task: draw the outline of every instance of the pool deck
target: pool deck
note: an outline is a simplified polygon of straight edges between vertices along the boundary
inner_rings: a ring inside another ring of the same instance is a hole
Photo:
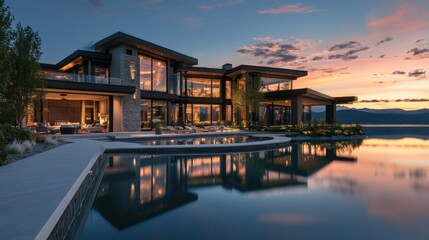
[[[157,148],[161,146],[144,146],[136,143],[99,141],[95,139],[105,139],[112,136],[121,139],[132,137],[158,137],[152,132],[142,133],[127,133],[80,135],[61,136],[60,138],[72,142],[4,166],[0,167],[0,239],[46,239],[49,235],[82,182],[99,156],[107,150],[115,152],[122,149],[135,150],[144,148],[149,149]],[[283,142],[288,141],[286,137],[276,138],[272,142]],[[191,146],[175,146],[169,145],[168,148],[184,149]],[[246,145],[251,149],[259,143],[251,142]],[[197,135],[183,134],[184,138]],[[200,148],[205,147],[196,145],[190,148]],[[170,136],[179,136],[177,133]],[[221,148],[223,146],[212,146]]]

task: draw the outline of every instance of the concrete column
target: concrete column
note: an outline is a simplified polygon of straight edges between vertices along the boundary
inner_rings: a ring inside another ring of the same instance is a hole
[[[325,116],[326,122],[330,124],[333,124],[336,120],[336,105],[335,103],[331,105],[326,105]]]
[[[292,96],[291,99],[291,121],[292,125],[297,125],[301,123],[302,121],[303,110],[302,101],[302,97],[300,96]]]

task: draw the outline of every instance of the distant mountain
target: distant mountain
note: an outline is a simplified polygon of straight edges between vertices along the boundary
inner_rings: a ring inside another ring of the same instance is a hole
[[[337,121],[343,124],[349,123],[362,124],[429,124],[429,109],[423,109],[411,111],[407,111],[399,109],[385,109],[381,110],[369,109],[349,109],[345,110],[341,110],[337,111]],[[325,118],[325,112],[312,112],[312,118],[315,119]]]

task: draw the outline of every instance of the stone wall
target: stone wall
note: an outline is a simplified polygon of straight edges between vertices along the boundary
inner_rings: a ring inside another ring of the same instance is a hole
[[[134,94],[122,97],[122,131],[141,131],[140,103],[140,99],[139,68],[139,60],[138,56],[132,55],[120,54],[120,72],[123,84],[128,85],[135,86],[136,90]],[[134,79],[131,78],[132,72],[130,66],[134,64]]]

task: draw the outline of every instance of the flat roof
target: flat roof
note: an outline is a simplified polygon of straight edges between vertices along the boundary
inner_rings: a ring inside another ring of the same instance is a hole
[[[183,62],[190,65],[198,65],[198,59],[189,56],[158,45],[144,40],[130,35],[122,32],[117,32],[95,43],[95,48],[99,50],[102,49],[109,49],[121,44],[129,45],[138,49],[142,50],[173,59],[180,62]]]
[[[307,71],[299,70],[295,70],[283,68],[277,68],[261,66],[247,65],[240,65],[238,66],[233,68],[227,71],[226,74],[227,76],[232,77],[242,74],[246,72],[257,72],[261,73],[262,76],[271,77],[278,77],[292,80],[296,80],[297,78],[307,76],[308,72]]]

